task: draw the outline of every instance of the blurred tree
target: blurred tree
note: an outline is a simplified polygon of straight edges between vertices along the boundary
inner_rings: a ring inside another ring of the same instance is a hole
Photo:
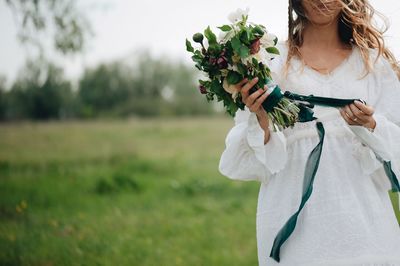
[[[6,90],[6,79],[4,76],[0,75],[0,121],[5,119],[5,115],[7,107],[6,104],[6,99],[7,95]]]
[[[86,117],[96,116],[100,113],[109,112],[119,104],[128,100],[130,96],[130,89],[132,85],[131,83],[129,69],[125,66],[118,62],[107,64],[102,64],[93,69],[86,69],[79,83],[79,91],[78,93],[80,101],[82,105],[81,114]]]
[[[50,34],[51,38],[54,42],[54,46],[56,50],[64,54],[80,52],[83,49],[85,42],[91,33],[90,25],[83,15],[77,9],[74,0],[5,0],[5,2],[12,11],[19,28],[18,36],[21,42],[35,45],[43,52],[43,41],[38,33],[45,33]]]
[[[86,117],[102,115],[123,116],[135,115],[142,116],[175,115],[184,115],[207,114],[212,113],[212,106],[206,103],[206,98],[201,96],[196,86],[196,72],[185,65],[171,62],[165,59],[154,59],[147,53],[143,53],[135,57],[133,61],[129,63],[119,61],[112,63],[100,65],[93,69],[86,70],[79,83],[79,98],[82,105],[81,114]]]
[[[141,116],[170,115],[185,115],[208,114],[213,112],[212,106],[206,103],[206,99],[200,95],[196,85],[196,76],[197,72],[185,65],[179,62],[173,62],[164,58],[157,59],[150,56],[148,52],[144,52],[135,58],[131,65],[132,86],[132,96],[129,102],[124,105],[124,114],[135,114]]]
[[[74,116],[73,108],[74,100],[74,96],[71,89],[71,84],[64,79],[62,69],[42,59],[28,62],[8,93],[6,119],[21,119],[25,118],[38,119],[65,118]]]
[[[174,69],[173,74],[170,78],[170,85],[174,90],[174,106],[175,114],[180,115],[190,115],[209,114],[214,113],[213,105],[207,102],[206,97],[200,93],[198,87],[198,83],[197,79],[198,75],[198,71],[183,64],[179,63],[174,65]]]

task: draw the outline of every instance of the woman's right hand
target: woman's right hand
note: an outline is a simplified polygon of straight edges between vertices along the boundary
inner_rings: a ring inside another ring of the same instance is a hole
[[[259,116],[260,115],[265,115],[266,112],[262,106],[262,103],[265,101],[269,94],[265,92],[269,89],[265,86],[264,89],[259,89],[256,91],[250,94],[250,89],[254,87],[257,83],[258,82],[258,78],[257,77],[249,81],[245,78],[235,86],[239,86],[239,90],[241,94],[242,98],[242,102],[247,106],[250,111],[255,113]]]

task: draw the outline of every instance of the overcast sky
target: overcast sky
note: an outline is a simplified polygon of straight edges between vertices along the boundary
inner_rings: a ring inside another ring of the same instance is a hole
[[[82,54],[67,58],[55,58],[59,64],[65,67],[67,76],[74,79],[79,76],[84,68],[105,61],[132,56],[142,49],[148,49],[156,56],[165,55],[179,60],[190,61],[189,55],[185,50],[185,38],[190,38],[193,33],[203,30],[208,25],[214,28],[227,22],[227,15],[237,8],[250,8],[250,21],[265,25],[281,39],[285,39],[287,28],[287,1],[257,0],[240,1],[236,0],[213,0],[191,1],[173,0],[165,1],[148,0],[144,1],[132,0],[78,0],[78,6],[87,16],[92,25],[95,35],[90,42],[87,50]],[[19,44],[16,38],[16,27],[10,10],[5,6],[4,1],[0,1],[0,30],[1,34],[0,51],[0,73],[6,76],[9,82],[17,76],[18,71],[24,63],[26,58],[31,52],[25,47]],[[370,0],[374,7],[388,17],[391,26],[390,30],[386,33],[388,46],[392,49],[396,56],[400,58],[400,0]]]

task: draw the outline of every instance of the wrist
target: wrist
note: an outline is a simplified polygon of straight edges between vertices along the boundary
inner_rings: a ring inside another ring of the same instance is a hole
[[[264,131],[269,131],[269,119],[267,114],[265,110],[261,110],[261,111],[256,113],[256,116],[259,123],[261,127]]]

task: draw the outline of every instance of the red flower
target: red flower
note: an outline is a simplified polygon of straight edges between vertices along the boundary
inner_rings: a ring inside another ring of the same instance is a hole
[[[250,48],[250,52],[251,54],[255,54],[259,52],[260,50],[260,46],[261,44],[260,39],[256,39],[251,45]]]
[[[222,56],[219,59],[218,57],[217,64],[220,69],[224,69],[228,67],[228,63],[226,57]]]
[[[209,64],[214,65],[216,64],[217,60],[215,57],[210,57],[209,60]]]
[[[207,94],[207,92],[206,88],[202,85],[200,85],[199,88],[201,94]]]

